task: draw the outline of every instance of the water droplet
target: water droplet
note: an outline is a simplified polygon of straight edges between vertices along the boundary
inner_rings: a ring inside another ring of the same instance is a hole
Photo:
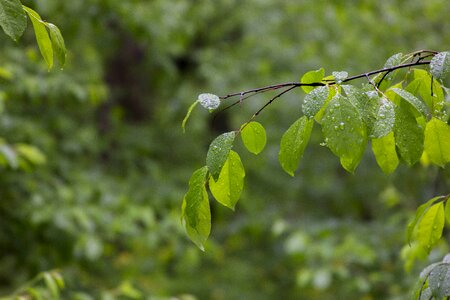
[[[342,131],[345,127],[345,123],[344,122],[340,122],[339,127]]]

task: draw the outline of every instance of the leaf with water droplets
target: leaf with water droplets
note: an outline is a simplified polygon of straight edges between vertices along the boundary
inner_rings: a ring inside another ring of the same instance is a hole
[[[397,53],[388,58],[386,62],[385,63],[384,68],[390,68],[398,65],[402,62],[403,56],[403,54],[401,53]]]
[[[327,141],[327,145],[332,152],[340,158],[341,165],[349,172],[353,172],[361,160],[367,141],[367,136],[366,127],[357,108],[349,102],[347,98],[339,94],[338,94],[329,102],[324,115],[322,126],[323,135]]]
[[[316,115],[321,109],[325,104],[329,94],[329,90],[328,86],[322,86],[313,90],[305,96],[302,106],[302,110],[305,115],[310,118],[312,118],[316,116]]]
[[[428,109],[424,102],[423,102],[419,99],[407,91],[399,88],[393,88],[392,90],[398,95],[405,100],[414,107],[417,112],[421,114],[425,117],[428,115]]]
[[[442,234],[445,222],[444,204],[443,202],[439,202],[434,204],[430,207],[424,212],[417,226],[417,240],[422,247],[428,252],[430,252],[431,248],[438,242]]]
[[[228,132],[219,136],[210,144],[206,159],[206,164],[211,174],[215,180],[217,180],[221,171],[222,167],[227,159],[230,150],[231,150],[235,137],[235,132]]]
[[[200,249],[204,251],[204,245],[210,233],[211,227],[211,216],[208,195],[205,186],[207,173],[209,168],[205,167],[199,169],[194,172],[189,181],[189,189],[183,198],[182,209],[182,222],[190,238]]]
[[[310,71],[306,73],[301,77],[300,82],[303,83],[307,84],[312,83],[317,83],[321,82],[324,76],[325,72],[325,71],[322,67],[321,69],[313,71]],[[306,93],[310,93],[314,88],[313,86],[302,86],[302,88]]]
[[[409,83],[405,89],[412,94],[420,96],[425,103],[431,110],[432,114],[435,115],[441,112],[444,106],[444,92],[442,87],[438,80],[434,79],[430,73],[425,70],[419,69],[413,69],[413,76],[414,80],[410,83]]]
[[[442,299],[443,297],[450,296],[450,265],[446,263],[441,263],[433,268],[429,275],[428,280],[428,285],[435,299]]]
[[[217,201],[223,205],[233,210],[236,204],[240,197],[244,184],[245,171],[240,158],[238,154],[231,150],[227,159],[220,173],[218,180],[216,181],[211,177],[209,182],[209,186],[212,194]]]
[[[335,71],[331,73],[333,74],[332,75],[336,81],[337,84],[341,84],[348,76],[348,72],[344,71]]]
[[[254,121],[247,124],[244,124],[241,133],[241,137],[244,144],[248,151],[254,154],[259,154],[264,148],[266,144],[266,132],[264,127],[259,123]]]
[[[280,149],[278,157],[280,163],[282,167],[289,175],[294,176],[294,173],[298,166],[299,162],[303,155],[305,149],[308,143],[314,123],[314,120],[310,120],[305,115],[292,124],[289,128],[283,135],[280,144]]]
[[[450,51],[446,51],[448,52],[441,52],[435,55],[430,62],[430,73],[436,78],[440,80],[443,80],[450,71]]]
[[[393,173],[399,164],[399,160],[396,151],[395,144],[395,140],[393,132],[392,132],[382,137],[372,139],[372,150],[375,156],[377,163],[380,167],[384,173],[389,174]]]
[[[205,108],[211,111],[212,110],[214,110],[218,108],[220,104],[220,98],[216,95],[209,93],[203,93],[198,96],[198,100],[201,105]]]
[[[392,102],[382,96],[379,100],[379,104],[376,115],[375,114],[375,119],[374,123],[371,128],[370,135],[371,138],[378,138],[383,137],[393,130],[395,122],[395,106]]]
[[[396,74],[398,70],[393,70],[388,73],[386,72],[381,73],[376,76],[373,80],[373,82],[377,83],[379,86],[379,90],[384,90],[389,87]],[[393,67],[401,64],[403,60],[403,54],[401,53],[397,53],[388,58],[384,65],[384,68],[391,68]],[[379,82],[382,78],[383,80],[381,83]]]
[[[0,25],[6,34],[12,38],[15,42],[22,35],[27,25],[26,16],[21,4],[19,0],[2,0],[0,3]]]
[[[438,119],[433,117],[427,124],[425,130],[424,146],[424,150],[427,154],[429,159],[434,163],[442,167],[447,163],[450,162],[450,126],[446,123]]]
[[[419,125],[407,106],[404,104],[402,105],[396,106],[395,111],[396,117],[394,127],[394,134],[398,152],[401,158],[410,165],[412,165],[419,161],[423,153],[424,135],[424,129]]]

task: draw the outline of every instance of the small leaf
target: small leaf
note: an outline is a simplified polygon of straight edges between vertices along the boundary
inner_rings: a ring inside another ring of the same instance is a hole
[[[450,162],[450,126],[446,123],[438,119],[433,117],[427,124],[425,130],[424,146],[424,150],[427,154],[429,159],[434,163],[442,167],[447,163]]]
[[[346,97],[339,94],[338,93],[330,102],[327,107],[323,121],[322,129],[326,144],[333,153],[340,158],[341,165],[349,172],[353,172],[361,160],[367,141],[367,136],[366,129],[359,112],[356,107],[349,102]]]
[[[219,136],[210,144],[206,159],[206,164],[214,180],[218,179],[221,169],[228,157],[229,152],[232,148],[235,137],[235,132],[229,132],[223,134]]]
[[[38,46],[43,57],[46,62],[49,70],[53,67],[53,52],[52,43],[49,35],[46,28],[45,23],[41,18],[38,13],[33,10],[29,7],[23,6],[23,8],[28,14],[33,25]]]
[[[434,56],[430,62],[430,73],[436,78],[440,80],[443,80],[450,71],[450,52],[440,52]]]
[[[27,24],[26,15],[19,0],[0,0],[0,25],[5,33],[9,36],[15,41],[21,36],[26,28]]]
[[[199,169],[194,172],[189,181],[189,189],[183,198],[182,209],[182,222],[191,240],[204,252],[204,245],[210,233],[211,227],[211,215],[208,196],[205,185],[206,181],[206,176],[208,172],[208,168],[206,166]]]
[[[325,104],[329,94],[329,90],[328,86],[322,86],[317,88],[316,88],[306,95],[303,102],[302,106],[302,110],[305,115],[310,118],[312,118],[316,116],[321,109]]]
[[[216,95],[208,93],[203,93],[198,96],[198,100],[203,107],[211,111],[212,110],[214,110],[218,108],[220,104],[220,98]]]
[[[444,92],[442,87],[438,80],[434,79],[430,73],[425,70],[419,69],[414,69],[413,74],[414,80],[404,89],[414,95],[419,95],[423,100],[427,106],[431,108],[431,111],[435,116],[437,112],[441,112],[443,108],[444,104]]]
[[[450,296],[450,264],[443,263],[433,268],[433,269],[430,273],[428,280],[428,285],[435,299],[441,299],[447,296]]]
[[[332,73],[332,74],[334,78],[335,79],[337,84],[341,84],[348,76],[348,73],[346,71],[342,71],[336,72],[337,71],[333,72]]]
[[[46,272],[42,275],[44,276],[44,280],[51,293],[54,298],[58,298],[59,296],[59,290],[57,285],[55,281],[51,275],[48,273]]]
[[[185,127],[188,120],[193,110],[199,102],[198,100],[196,101],[189,106],[191,107],[189,107],[185,117],[184,118],[182,122],[182,124],[181,126],[183,130],[183,134],[185,131]]]
[[[402,159],[410,165],[412,165],[419,161],[422,155],[423,151],[424,135],[424,131],[422,127],[418,125],[416,119],[412,114],[407,106],[401,105],[396,107],[395,111],[396,115],[396,118],[394,126],[394,134],[397,148],[400,155]]]
[[[379,138],[372,139],[372,149],[376,159],[377,163],[380,167],[384,173],[389,174],[393,173],[399,164],[399,160],[396,151],[394,134],[391,132],[389,134]]]
[[[314,71],[310,71],[304,74],[301,78],[300,82],[303,83],[307,84],[312,83],[317,83],[321,82],[324,76],[325,72],[326,71],[322,68]],[[310,86],[302,86],[303,91],[307,93],[309,93],[316,87]]]
[[[211,177],[209,182],[209,186],[212,194],[217,201],[223,205],[233,210],[236,204],[240,197],[244,184],[245,171],[240,158],[238,154],[231,150],[229,154],[228,158],[223,167],[220,173],[218,180],[216,181]]]
[[[385,63],[384,68],[390,68],[398,65],[401,64],[401,63],[403,59],[403,54],[401,53],[397,53],[388,58],[386,62]]]
[[[241,137],[244,144],[248,151],[252,153],[257,155],[263,150],[266,144],[266,132],[264,128],[260,123],[256,122],[249,122],[251,123],[244,124],[241,133]]]
[[[407,91],[402,89],[396,88],[391,89],[398,95],[412,105],[418,113],[422,114],[425,118],[428,114],[428,109],[426,105],[419,99]]]
[[[57,26],[51,23],[45,23],[49,30],[53,49],[54,52],[61,68],[65,65],[66,58],[67,54],[67,52],[62,34]]]
[[[298,166],[299,162],[303,155],[305,149],[309,141],[312,130],[314,124],[314,120],[310,120],[305,115],[291,125],[287,131],[283,134],[280,145],[280,149],[278,157],[280,163],[282,167],[289,175],[294,176],[294,173]]]
[[[431,206],[423,215],[417,226],[417,239],[419,243],[425,250],[429,252],[434,245],[438,242],[442,234],[443,229],[445,221],[444,204],[442,201]]]
[[[429,200],[425,203],[421,205],[417,208],[415,216],[413,220],[409,222],[408,226],[407,227],[407,233],[406,237],[408,244],[411,244],[411,239],[415,228],[417,224],[422,217],[423,215],[435,201],[439,200],[441,197],[440,195],[439,197],[435,197]]]

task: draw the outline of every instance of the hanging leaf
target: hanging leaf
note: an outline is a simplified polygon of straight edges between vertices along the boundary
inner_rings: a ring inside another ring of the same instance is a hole
[[[437,299],[442,299],[447,296],[450,296],[450,264],[445,263],[441,263],[433,268],[429,275],[428,281],[428,285],[430,289],[433,296]]]
[[[408,244],[411,244],[411,240],[413,235],[414,230],[417,224],[421,219],[423,215],[429,208],[432,205],[438,200],[441,198],[440,195],[439,197],[435,197],[429,200],[425,203],[421,205],[417,208],[416,213],[414,219],[410,222],[409,223],[407,227],[407,233],[406,237]]]
[[[410,93],[405,90],[397,88],[392,88],[393,91],[413,106],[417,112],[421,114],[425,117],[428,115],[428,109],[426,105],[419,99]]]
[[[325,104],[329,94],[329,90],[328,86],[322,86],[317,88],[316,88],[306,95],[303,102],[302,106],[302,110],[305,115],[310,118],[314,118]]]
[[[211,176],[209,183],[209,187],[213,196],[218,202],[227,207],[234,210],[235,205],[239,199],[243,189],[244,183],[245,171],[240,158],[238,154],[231,150],[227,159],[220,173],[218,180],[216,182]]]
[[[348,73],[345,71],[337,71],[339,72],[334,71],[333,73],[332,71],[332,75],[336,81],[337,84],[341,84],[348,76]]]
[[[195,171],[191,177],[189,183],[189,189],[183,198],[182,209],[182,222],[191,240],[204,252],[204,245],[210,233],[211,227],[211,216],[208,195],[205,187],[207,172],[208,174],[208,169],[206,166]]]
[[[438,242],[442,234],[443,228],[445,223],[444,202],[440,202],[432,205],[429,209],[425,211],[417,226],[417,240],[422,247],[428,252],[430,251],[432,247]]]
[[[383,137],[390,133],[393,130],[395,122],[395,105],[385,97],[381,97],[379,100],[379,105],[376,113],[374,122],[372,126],[371,125],[370,136],[372,138],[378,138]]]
[[[446,123],[438,119],[433,117],[427,124],[425,129],[424,146],[424,150],[427,154],[429,159],[434,163],[442,167],[447,163],[450,162],[450,126]]]
[[[45,283],[48,288],[51,292],[52,296],[56,299],[59,298],[59,289],[57,284],[53,278],[50,273],[46,272],[43,275]]]
[[[430,62],[430,73],[436,78],[440,80],[443,80],[450,71],[450,52],[440,52],[434,56]]]
[[[185,117],[184,118],[182,122],[181,126],[183,130],[183,134],[185,131],[185,127],[188,120],[193,110],[199,102],[198,100],[196,101],[189,106],[191,107],[189,107]]]
[[[330,102],[327,107],[322,125],[322,129],[325,139],[326,144],[331,151],[340,158],[341,165],[349,172],[353,172],[361,160],[367,141],[367,137],[366,128],[356,107],[349,102],[346,97],[339,94],[338,93]]]
[[[248,151],[256,155],[260,153],[264,148],[266,144],[266,132],[264,127],[260,123],[256,122],[251,122],[245,125],[244,123],[241,133],[241,137],[244,144]]]
[[[324,76],[325,72],[325,71],[322,67],[321,69],[313,71],[310,71],[304,74],[301,78],[300,82],[303,83],[307,84],[312,83],[316,83],[321,82]],[[307,93],[309,93],[316,87],[310,86],[302,86],[303,91]]]
[[[444,92],[442,87],[438,80],[434,79],[430,73],[424,70],[420,69],[413,69],[413,76],[414,80],[404,89],[414,95],[419,95],[430,109],[434,116],[435,115],[443,110],[444,103]]]
[[[291,125],[287,131],[283,135],[280,144],[280,149],[278,157],[280,163],[282,167],[289,175],[294,176],[294,173],[297,168],[301,158],[308,143],[313,128],[314,120],[310,120],[305,115]]]
[[[372,139],[372,149],[376,159],[377,163],[380,167],[384,173],[389,174],[393,173],[399,164],[399,160],[396,151],[394,133],[392,132],[382,137]]]
[[[394,126],[394,134],[397,148],[400,155],[402,159],[410,165],[412,165],[419,161],[422,155],[423,151],[424,136],[424,132],[423,128],[419,125],[407,106],[403,104],[404,105],[397,106],[395,110],[396,118]]]
[[[15,41],[21,36],[26,28],[27,24],[26,15],[23,9],[20,1],[16,0],[0,0],[0,25],[5,33],[9,36]]]
[[[229,132],[223,134],[219,136],[210,144],[206,159],[206,164],[214,180],[217,180],[223,165],[225,162],[232,147],[235,137],[235,132]]]
[[[45,23],[41,18],[38,13],[33,10],[29,7],[23,6],[23,8],[27,13],[33,25],[38,46],[43,57],[46,62],[49,70],[53,67],[53,53],[52,42],[46,28]]]
[[[201,105],[205,108],[211,111],[212,110],[214,110],[218,108],[220,104],[220,98],[216,95],[208,93],[203,93],[198,96],[198,100]]]
[[[65,65],[66,55],[67,57],[67,52],[62,34],[57,26],[51,23],[45,23],[50,32],[50,34],[53,50],[61,68]]]

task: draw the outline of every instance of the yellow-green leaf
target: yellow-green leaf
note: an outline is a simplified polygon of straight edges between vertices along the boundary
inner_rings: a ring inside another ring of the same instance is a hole
[[[372,139],[372,149],[376,159],[377,163],[384,173],[389,174],[393,173],[399,164],[399,160],[396,151],[394,133],[392,132],[380,138]]]
[[[45,23],[49,30],[52,44],[53,50],[57,59],[59,63],[60,67],[63,67],[65,64],[67,52],[62,34],[57,26],[51,23]]]
[[[438,119],[433,117],[427,124],[425,130],[424,149],[429,158],[433,163],[443,167],[446,163],[450,162],[450,126],[446,123]]]
[[[227,159],[220,173],[218,180],[216,182],[211,176],[209,183],[209,187],[213,196],[218,202],[227,207],[234,210],[235,205],[239,199],[243,188],[244,184],[245,171],[240,158],[238,154],[231,150]]]
[[[427,210],[424,213],[422,217],[417,226],[417,239],[419,243],[425,250],[429,252],[434,245],[438,242],[442,234],[443,229],[445,221],[444,204],[442,201],[433,205]]]
[[[259,154],[264,148],[266,144],[266,132],[264,127],[260,123],[256,122],[252,122],[244,124],[241,132],[241,137],[244,144],[248,151],[254,154]]]
[[[322,68],[314,71],[310,71],[304,74],[301,78],[300,82],[303,83],[309,84],[310,83],[317,83],[321,82],[324,76],[325,72],[326,71]],[[302,89],[307,93],[309,93],[316,87],[312,86],[302,86]]]

